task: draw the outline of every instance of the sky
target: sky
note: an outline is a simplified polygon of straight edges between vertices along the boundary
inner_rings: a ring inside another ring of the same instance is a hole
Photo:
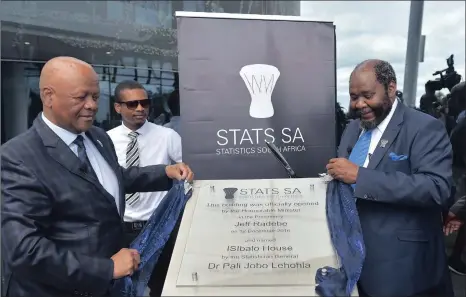
[[[375,58],[388,61],[393,66],[397,76],[398,90],[403,90],[404,73],[410,6],[410,1],[301,1],[301,16],[319,21],[333,21],[336,27],[337,61],[337,101],[347,110],[349,103],[348,85],[350,73],[358,63],[366,59]],[[424,92],[424,85],[430,79],[434,79],[432,74],[447,67],[446,60],[450,55],[454,54],[455,69],[465,81],[465,1],[425,1],[422,28],[422,34],[426,36],[426,40],[424,62],[419,64],[416,98],[416,103],[418,107],[420,97]],[[445,89],[441,91],[445,94],[449,91]]]

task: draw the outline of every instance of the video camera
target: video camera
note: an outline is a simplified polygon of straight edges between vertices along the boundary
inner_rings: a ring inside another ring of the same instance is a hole
[[[433,91],[438,91],[446,87],[450,91],[457,84],[461,81],[461,76],[455,71],[454,66],[454,56],[453,54],[446,60],[448,68],[441,70],[437,71],[433,73],[433,76],[440,75],[440,77],[433,80],[428,81],[425,86],[429,89]]]

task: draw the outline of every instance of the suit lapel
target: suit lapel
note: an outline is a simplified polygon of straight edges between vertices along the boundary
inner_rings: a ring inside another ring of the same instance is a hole
[[[378,165],[391,146],[398,135],[402,125],[405,111],[405,107],[402,102],[398,102],[397,107],[380,140],[370,159],[369,163],[367,167],[369,169],[375,169]]]
[[[92,131],[92,129],[85,133],[93,143],[100,153],[105,160],[114,171],[116,175],[117,173],[118,175],[118,165],[116,161],[111,159],[111,154],[109,151],[98,138]]]
[[[40,113],[34,122],[34,126],[42,140],[50,156],[54,159],[66,169],[72,173],[96,186],[109,201],[116,207],[115,200],[102,186],[99,181],[81,171],[81,164],[78,158],[73,152],[43,121]]]
[[[124,199],[125,195],[120,182],[121,178],[121,174],[119,165],[117,160],[111,160],[111,153],[107,147],[105,147],[96,134],[91,129],[85,133],[93,143],[107,163],[111,167],[115,174],[117,178],[118,184],[120,188],[120,197],[119,202],[120,216],[123,217],[124,207],[125,201]],[[114,203],[115,201],[114,197],[110,195],[106,190],[105,192]]]

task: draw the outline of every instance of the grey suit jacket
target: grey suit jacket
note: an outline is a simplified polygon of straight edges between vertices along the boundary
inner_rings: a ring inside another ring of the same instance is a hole
[[[365,292],[371,296],[410,296],[424,291],[438,285],[446,284],[450,291],[451,286],[445,278],[447,271],[441,213],[452,205],[450,195],[452,184],[452,150],[445,128],[441,122],[430,116],[407,107],[399,103],[366,168],[359,169],[354,195],[357,199],[357,204],[367,253],[360,281],[360,285]],[[348,158],[360,134],[360,120],[355,120],[349,124],[342,137],[338,152],[339,157]],[[396,161],[402,155],[407,157]]]
[[[120,250],[123,235],[122,218],[125,208],[124,193],[147,192],[168,190],[171,186],[171,180],[165,175],[165,165],[125,169],[119,166],[113,144],[105,131],[93,126],[86,134],[96,145],[102,155],[116,174],[120,188],[120,214],[118,213],[114,198],[103,188],[99,182],[81,171],[78,159],[65,143],[45,124],[39,115],[30,129],[2,146],[1,157],[1,173],[3,205],[2,210],[2,262],[4,273],[3,296],[102,296],[107,294],[113,278],[113,261],[109,258]]]
[[[455,203],[451,209],[451,213],[452,211],[461,221],[466,222],[466,196],[463,196]]]

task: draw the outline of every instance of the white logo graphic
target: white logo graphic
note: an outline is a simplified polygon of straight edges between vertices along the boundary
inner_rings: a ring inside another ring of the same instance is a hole
[[[271,118],[274,114],[274,110],[271,99],[276,82],[280,75],[280,71],[275,66],[263,64],[253,64],[244,66],[239,72],[251,96],[251,103],[249,111],[251,117],[256,118]]]

